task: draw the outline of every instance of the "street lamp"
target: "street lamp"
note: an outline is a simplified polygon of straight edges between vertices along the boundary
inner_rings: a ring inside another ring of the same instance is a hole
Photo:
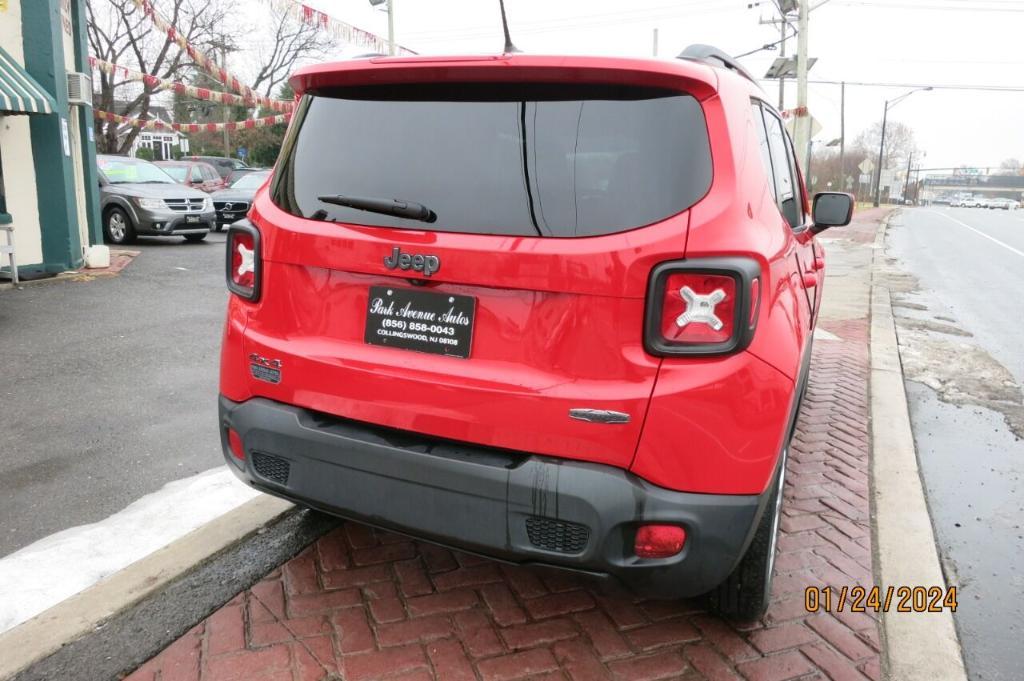
[[[389,56],[395,56],[396,52],[394,25],[394,0],[368,0],[371,6],[376,7],[385,4],[388,16],[388,32]]]
[[[876,175],[876,186],[873,204],[877,208],[880,204],[881,178],[887,119],[887,113],[889,109],[913,94],[920,91],[930,91],[934,88],[927,86],[911,90],[892,100],[886,100],[883,116],[880,145],[878,159],[878,167]]]

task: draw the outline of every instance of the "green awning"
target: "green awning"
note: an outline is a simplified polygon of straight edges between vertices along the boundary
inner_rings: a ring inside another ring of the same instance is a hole
[[[0,114],[52,114],[56,108],[56,104],[52,96],[27,73],[7,52],[0,48]]]

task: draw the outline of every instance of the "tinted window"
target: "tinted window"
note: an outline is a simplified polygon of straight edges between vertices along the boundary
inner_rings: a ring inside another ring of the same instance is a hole
[[[776,188],[776,197],[781,211],[791,226],[796,227],[802,223],[802,216],[798,207],[799,195],[789,162],[786,135],[781,120],[773,114],[765,111],[764,116]]]
[[[777,197],[777,191],[773,171],[768,140],[763,119],[761,105],[756,102],[752,102],[752,119],[759,144],[759,147],[763,165],[773,197]]]
[[[298,216],[319,216],[357,224],[457,232],[562,237],[587,236],[622,231],[660,221],[695,204],[711,186],[711,161],[706,124],[700,105],[692,97],[677,92],[623,87],[458,84],[395,88],[362,88],[304,98],[271,191],[276,204]],[[348,197],[398,199],[423,204],[437,214],[436,223],[427,223],[319,202],[318,196],[341,194]]]

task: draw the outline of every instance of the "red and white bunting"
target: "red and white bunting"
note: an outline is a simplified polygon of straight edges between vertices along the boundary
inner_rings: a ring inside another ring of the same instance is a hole
[[[252,107],[259,105],[272,110],[284,113],[291,111],[294,107],[294,102],[278,100],[264,100],[260,102],[242,96],[224,92],[215,91],[178,82],[163,79],[99,59],[90,56],[89,61],[92,67],[106,73],[131,81],[140,82],[154,89],[172,91],[178,94],[201,100],[211,101],[222,104]]]
[[[94,110],[95,119],[148,130],[176,131],[186,133],[212,132],[233,131],[260,128],[273,125],[286,123],[290,121],[292,114],[288,113],[257,119],[224,123],[208,123],[204,124],[186,123],[167,123],[154,119],[143,119],[127,117],[112,113],[98,110]]]
[[[197,65],[231,90],[240,94],[247,99],[269,106],[275,101],[258,94],[236,77],[221,67],[213,60],[200,51],[188,42],[185,37],[156,10],[153,0],[133,0],[134,4],[148,17],[157,29],[163,32],[182,49],[186,52]]]
[[[332,35],[342,42],[358,45],[383,54],[388,54],[389,46],[387,39],[354,26],[331,16],[296,0],[269,0],[277,9],[288,12],[294,18],[308,25],[315,26]],[[396,46],[397,55],[414,55],[418,53],[401,46]]]

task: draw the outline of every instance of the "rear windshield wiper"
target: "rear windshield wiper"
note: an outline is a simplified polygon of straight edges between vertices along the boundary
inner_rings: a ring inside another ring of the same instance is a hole
[[[327,195],[317,197],[320,202],[372,212],[400,217],[431,223],[436,221],[437,215],[427,207],[419,203],[394,199],[384,199],[338,195]]]

